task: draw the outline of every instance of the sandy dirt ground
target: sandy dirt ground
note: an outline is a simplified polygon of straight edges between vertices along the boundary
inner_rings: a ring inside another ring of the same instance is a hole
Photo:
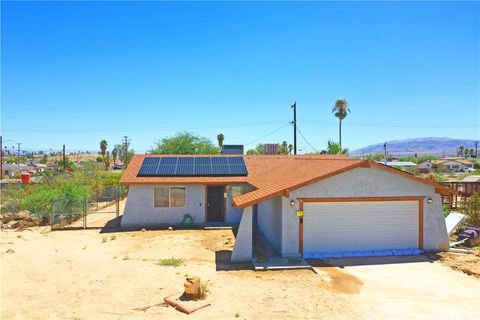
[[[423,257],[415,260],[383,261],[356,260],[345,263],[339,267],[322,264],[318,265],[315,272],[308,270],[271,271],[257,272],[248,269],[249,265],[234,266],[227,261],[235,239],[230,230],[190,230],[102,233],[98,230],[50,231],[43,226],[18,232],[8,230],[2,232],[0,245],[1,263],[1,319],[245,319],[428,319],[477,318],[480,310],[479,300],[480,280]],[[186,274],[199,276],[209,283],[209,294],[207,300],[211,305],[188,316],[161,304],[166,296],[181,296],[184,278]],[[159,260],[172,257],[183,259],[183,265],[176,267],[158,265]]]

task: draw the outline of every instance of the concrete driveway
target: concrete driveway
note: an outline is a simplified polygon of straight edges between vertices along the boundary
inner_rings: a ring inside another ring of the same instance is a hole
[[[367,319],[471,319],[478,318],[480,314],[480,280],[449,268],[438,262],[433,262],[424,255],[409,257],[358,258],[344,259],[333,259],[321,261],[309,261],[323,280],[328,283],[332,290],[338,292],[349,302],[353,304],[355,309],[362,318]]]

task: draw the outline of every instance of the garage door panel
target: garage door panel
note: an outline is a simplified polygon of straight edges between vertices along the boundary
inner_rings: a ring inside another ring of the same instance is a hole
[[[374,250],[405,249],[418,248],[418,201],[371,201],[369,202],[337,202],[305,203],[304,208],[303,229],[303,243],[304,253],[321,253]]]

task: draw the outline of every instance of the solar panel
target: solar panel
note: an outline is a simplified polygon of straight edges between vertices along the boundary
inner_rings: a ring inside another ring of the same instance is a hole
[[[175,174],[175,169],[176,167],[171,165],[167,165],[163,166],[161,164],[156,173],[156,176],[174,176]]]
[[[226,165],[213,165],[212,168],[212,175],[216,175],[221,176],[226,175],[230,175],[230,172],[228,164]]]
[[[230,165],[231,175],[238,176],[247,175],[248,173],[246,169],[245,165]]]
[[[194,175],[197,176],[211,176],[212,174],[212,168],[211,166],[207,166],[201,165],[203,166],[195,166],[194,171]]]
[[[162,166],[167,165],[176,165],[178,157],[163,157],[162,159],[161,157],[161,161],[160,165]]]
[[[179,157],[177,163],[178,166],[193,166],[194,164],[194,158],[192,157]]]
[[[211,157],[196,157],[195,160],[195,166],[200,166],[211,165]]]
[[[244,165],[244,161],[243,157],[228,157],[228,161],[230,165]]]
[[[244,162],[243,157],[226,157],[214,156],[182,157],[168,156],[166,157],[145,157],[137,176],[142,177],[151,177],[200,176],[247,176],[248,172]]]
[[[211,159],[212,165],[228,165],[228,161],[227,157],[212,157]]]
[[[182,176],[192,176],[194,173],[194,167],[192,166],[177,166],[176,168],[175,175]]]

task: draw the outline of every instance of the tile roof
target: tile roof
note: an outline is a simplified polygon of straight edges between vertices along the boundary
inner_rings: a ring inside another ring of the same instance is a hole
[[[389,171],[428,185],[435,187],[438,192],[451,194],[451,190],[434,182],[419,178],[405,172],[374,162],[363,160],[353,159],[343,155],[243,155],[248,171],[248,176],[244,177],[136,177],[145,157],[160,157],[169,155],[135,155],[124,173],[120,182],[124,184],[214,184],[247,183],[253,186],[255,190],[234,198],[233,203],[238,207],[243,208],[282,194],[287,195],[290,191],[312,183],[358,167],[373,167]]]

